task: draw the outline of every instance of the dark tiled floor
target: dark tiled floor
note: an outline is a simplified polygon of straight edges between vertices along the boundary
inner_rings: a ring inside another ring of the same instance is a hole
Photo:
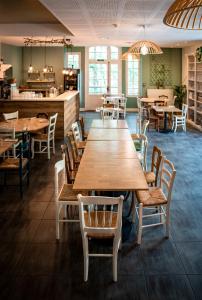
[[[81,238],[78,224],[65,224],[61,230],[61,240],[58,244],[55,239],[54,173],[54,163],[61,158],[60,153],[60,143],[57,144],[57,153],[48,161],[44,156],[39,156],[31,162],[32,172],[30,186],[25,191],[23,201],[19,196],[18,190],[14,187],[0,191],[0,299],[30,299],[122,299],[172,299],[202,299],[202,185],[201,181],[202,165],[202,134],[189,128],[187,133],[181,132],[166,135],[152,131],[148,132],[149,144],[148,158],[150,157],[153,145],[157,144],[162,148],[165,154],[175,165],[177,172],[171,208],[171,236],[169,240],[164,239],[164,228],[154,228],[146,229],[143,233],[143,241],[141,247],[136,246],[136,229],[132,228],[129,240],[124,243],[118,259],[118,283],[112,283],[112,264],[110,258],[90,259],[89,279],[88,283],[83,283],[83,259]],[[135,114],[127,114],[127,119],[131,132],[135,132]],[[92,113],[84,114],[86,127],[88,129],[93,118],[98,118],[98,114]],[[91,246],[96,250],[104,246],[95,244]]]

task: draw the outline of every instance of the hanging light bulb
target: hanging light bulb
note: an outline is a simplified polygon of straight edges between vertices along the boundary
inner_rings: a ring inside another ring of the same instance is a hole
[[[69,73],[70,77],[71,76],[73,75],[73,71],[72,69]]]
[[[33,68],[32,64],[30,64],[28,70],[29,73],[32,73],[33,72]]]
[[[43,69],[43,72],[46,73],[47,73],[47,66],[45,65]]]
[[[143,55],[147,55],[149,51],[148,50],[147,46],[145,45],[143,45],[140,50],[140,53]]]

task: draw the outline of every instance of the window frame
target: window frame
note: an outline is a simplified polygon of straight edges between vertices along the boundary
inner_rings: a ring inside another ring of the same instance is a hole
[[[66,52],[66,68],[70,68],[73,66],[68,67],[68,56],[71,55],[78,55],[79,59],[79,67],[77,68],[73,68],[76,69],[81,69],[81,53],[79,52]]]
[[[126,97],[130,98],[139,97],[140,93],[140,59],[136,59],[138,62],[138,86],[137,84],[138,89],[137,96],[136,94],[132,94],[132,95],[128,93],[128,58],[125,63],[125,79],[126,77],[125,87]]]

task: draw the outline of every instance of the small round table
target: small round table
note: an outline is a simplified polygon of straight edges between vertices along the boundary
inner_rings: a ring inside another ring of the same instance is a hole
[[[34,118],[22,118],[0,122],[0,129],[11,129],[15,128],[15,132],[19,132],[23,133],[28,132],[34,132],[42,129],[48,127],[49,123],[49,120],[46,119],[33,117]]]

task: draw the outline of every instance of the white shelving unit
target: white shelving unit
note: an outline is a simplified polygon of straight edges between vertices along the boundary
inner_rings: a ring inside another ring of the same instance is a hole
[[[188,74],[187,79],[188,77],[187,86],[187,94],[188,114],[188,122],[196,128],[202,131],[202,62],[197,62],[194,54],[190,55],[188,55]]]

